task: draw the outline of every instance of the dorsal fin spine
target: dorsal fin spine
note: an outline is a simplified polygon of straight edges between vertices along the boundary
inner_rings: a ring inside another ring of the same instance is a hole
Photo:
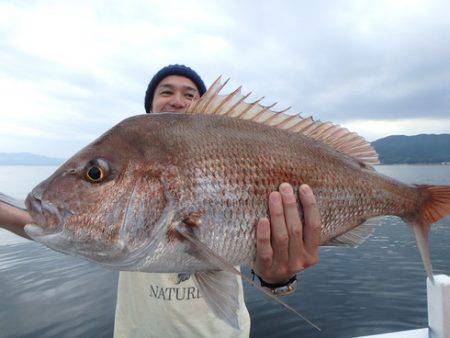
[[[225,104],[232,100],[240,91],[241,89],[241,87],[238,87],[237,89],[230,94],[219,104],[215,110],[214,109],[213,115],[217,114]]]
[[[277,104],[278,103],[273,103],[272,105],[264,107],[264,108],[253,117],[252,116],[251,120],[257,122],[259,117],[261,116],[271,108]]]
[[[302,133],[304,129],[305,129],[315,122],[310,117],[300,120],[300,121],[290,128],[290,131]]]
[[[246,117],[245,116],[245,114],[252,109],[257,106],[259,102],[263,99],[265,98],[263,97],[261,97],[261,98],[248,105],[240,114],[235,117],[240,118]]]
[[[222,85],[220,76],[200,99],[193,102],[187,110],[188,114],[223,115],[232,118],[243,119],[248,120],[292,133],[300,134],[325,144],[339,152],[343,153],[365,164],[374,164],[378,163],[378,156],[371,144],[355,133],[349,131],[341,126],[328,122],[315,121],[311,116],[302,119],[299,113],[294,115],[286,114],[290,107],[279,112],[272,111],[271,109],[275,104],[268,106],[260,105],[262,98],[252,103],[246,103],[245,99],[252,93],[242,96],[240,87],[230,94],[226,95],[218,95],[229,80],[228,78]],[[228,107],[236,98],[237,102]]]
[[[346,134],[347,130],[343,128],[340,128],[338,129],[331,134],[330,134],[329,138],[338,139]]]
[[[276,126],[277,122],[277,119],[285,119],[282,117],[286,114],[283,114],[291,108],[289,107],[286,109],[275,113],[264,121],[260,122],[271,126]]]
[[[270,116],[265,120],[261,122],[268,125],[270,125],[271,122],[280,116],[284,112],[282,111],[278,112],[277,112],[271,116]]]
[[[283,127],[287,125],[288,123],[294,119],[299,117],[300,114],[299,113],[296,115],[291,115],[279,123],[280,124],[275,125],[276,128],[284,129]]]
[[[206,113],[204,112],[208,110],[208,109],[214,100],[217,96],[218,94],[224,87],[228,82],[230,79],[228,78],[225,82],[218,87],[211,96],[211,97],[207,103],[204,107],[202,113]]]
[[[234,111],[245,99],[251,95],[251,92],[249,92],[249,93],[239,99],[229,110],[224,113],[225,116],[231,116]]]
[[[205,109],[204,109],[214,97],[214,93],[218,84],[220,85],[220,80],[222,79],[222,75],[217,78],[202,97],[201,97],[188,107],[186,113],[191,114],[196,114],[194,113],[203,114],[205,113]]]
[[[317,124],[316,120],[315,122],[314,120],[312,123],[308,125],[300,131],[304,134],[309,136],[311,133],[315,128]]]
[[[327,130],[327,129],[331,127],[325,123],[324,124],[318,125],[313,129],[310,135],[313,136],[320,135],[324,134],[322,133]]]
[[[323,134],[322,139],[325,141],[323,142],[327,142],[330,140],[334,140],[337,138],[332,136],[338,133],[340,129],[339,126],[335,125],[333,125],[333,127],[328,130]]]

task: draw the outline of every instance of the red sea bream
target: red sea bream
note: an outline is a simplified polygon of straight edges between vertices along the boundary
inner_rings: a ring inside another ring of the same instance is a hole
[[[220,284],[220,270],[232,271],[232,265],[252,265],[255,258],[255,222],[259,217],[268,216],[267,196],[283,182],[290,182],[296,191],[303,182],[310,185],[317,198],[322,220],[321,245],[358,244],[370,234],[368,226],[362,224],[368,219],[383,215],[393,215],[403,218],[414,230],[428,274],[432,275],[428,254],[428,232],[431,224],[450,213],[450,186],[408,185],[377,173],[372,166],[377,160],[377,155],[369,143],[359,136],[333,124],[272,111],[270,107],[246,103],[239,89],[228,95],[218,95],[223,86],[217,80],[204,96],[192,105],[186,114],[168,113],[141,115],[124,120],[75,155],[29,194],[26,203],[35,223],[25,228],[29,236],[53,249],[74,255],[78,255],[116,269],[154,272],[193,273],[210,307],[223,318],[233,304],[215,305],[214,283]]]

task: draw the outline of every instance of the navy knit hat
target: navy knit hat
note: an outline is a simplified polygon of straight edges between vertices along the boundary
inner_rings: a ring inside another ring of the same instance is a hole
[[[165,78],[171,75],[176,75],[185,77],[190,79],[196,86],[201,96],[206,92],[206,88],[204,83],[200,76],[192,69],[184,65],[175,64],[173,65],[169,65],[163,68],[156,73],[151,80],[149,84],[146,92],[144,105],[146,113],[150,113],[152,108],[152,104],[156,88],[161,81]]]

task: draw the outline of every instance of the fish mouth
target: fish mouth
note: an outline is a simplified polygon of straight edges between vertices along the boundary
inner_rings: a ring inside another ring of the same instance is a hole
[[[30,193],[25,202],[27,207],[36,223],[27,224],[24,228],[25,232],[34,240],[56,251],[75,256],[82,256],[92,261],[103,263],[109,263],[119,259],[125,254],[125,246],[122,241],[119,241],[112,246],[95,240],[89,237],[89,233],[81,234],[76,234],[72,231],[64,227],[64,225],[70,216],[77,215],[72,210],[62,209],[50,202],[41,199]]]
[[[54,204],[48,201],[46,201],[38,197],[33,194],[29,194],[25,202],[26,206],[33,218],[36,222],[35,226],[39,226],[40,229],[36,228],[29,227],[30,235],[34,234],[39,235],[50,234],[62,229],[64,222],[65,224],[66,219],[75,214],[73,211],[65,209],[60,208]]]
[[[52,203],[41,199],[42,191],[38,191],[37,196],[34,191],[28,195],[25,201],[25,205],[36,223],[28,224],[24,227],[25,232],[34,240],[42,243],[48,246],[53,242],[58,242],[60,241],[51,240],[58,237],[63,231],[63,224],[64,218],[59,208]]]

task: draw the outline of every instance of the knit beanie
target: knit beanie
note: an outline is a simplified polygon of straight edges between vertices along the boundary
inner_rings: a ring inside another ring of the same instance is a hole
[[[146,91],[144,106],[146,111],[146,113],[150,113],[152,108],[152,104],[156,88],[161,81],[165,78],[171,75],[176,75],[185,77],[190,79],[196,86],[198,90],[200,95],[202,95],[206,92],[206,88],[204,83],[200,76],[192,69],[184,65],[175,64],[173,65],[169,65],[163,68],[156,73],[151,80]]]

